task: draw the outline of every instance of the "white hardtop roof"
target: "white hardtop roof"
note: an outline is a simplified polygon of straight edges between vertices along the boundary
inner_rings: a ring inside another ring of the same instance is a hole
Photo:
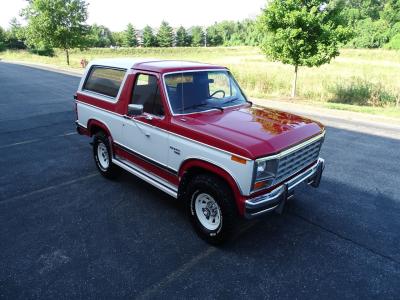
[[[135,64],[147,62],[158,61],[160,61],[160,59],[148,58],[108,58],[106,59],[97,59],[90,61],[90,66],[93,65],[97,65],[111,67],[128,69],[132,68]]]

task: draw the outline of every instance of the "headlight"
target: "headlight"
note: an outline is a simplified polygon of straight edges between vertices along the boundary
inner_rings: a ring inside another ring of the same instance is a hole
[[[255,161],[254,172],[253,187],[253,191],[259,190],[263,188],[266,188],[272,184],[275,178],[277,169],[277,160],[274,159],[270,160],[261,159]]]

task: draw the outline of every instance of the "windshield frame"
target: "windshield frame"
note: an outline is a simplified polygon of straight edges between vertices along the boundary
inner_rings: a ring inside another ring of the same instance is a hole
[[[249,102],[246,96],[238,83],[228,68],[211,68],[209,69],[192,69],[180,71],[176,71],[168,72],[162,74],[163,87],[165,96],[167,101],[168,107],[172,116],[180,116],[194,114],[203,113],[215,110],[217,108],[211,108],[201,111],[190,112],[184,113],[174,113],[173,109],[172,109],[167,88],[166,83],[165,76],[173,74],[189,73],[198,72],[227,72],[231,80],[235,83],[242,95],[246,102],[228,106],[224,107],[222,107],[223,109],[227,108],[238,107]]]

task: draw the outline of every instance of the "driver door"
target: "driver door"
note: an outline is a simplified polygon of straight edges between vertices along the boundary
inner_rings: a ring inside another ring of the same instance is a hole
[[[164,112],[165,112],[160,91],[161,86],[156,75],[144,73],[137,73],[130,103],[143,105],[143,114],[139,116],[128,116],[124,121],[122,132],[122,140],[123,146],[133,154],[141,159],[156,165],[167,166],[168,162],[168,152],[169,148],[168,139],[168,132],[162,129],[162,126],[165,121]]]

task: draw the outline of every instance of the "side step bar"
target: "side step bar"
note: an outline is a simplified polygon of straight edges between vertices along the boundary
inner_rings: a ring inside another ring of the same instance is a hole
[[[178,192],[177,187],[166,181],[158,176],[154,175],[124,159],[118,156],[117,156],[111,160],[116,165],[145,181],[163,191],[172,197],[177,198],[177,194]]]

